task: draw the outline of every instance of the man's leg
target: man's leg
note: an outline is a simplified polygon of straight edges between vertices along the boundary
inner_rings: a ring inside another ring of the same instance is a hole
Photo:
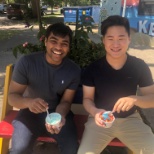
[[[95,122],[93,117],[89,117],[87,123],[85,125],[85,129],[82,138],[80,146],[78,152],[78,154],[100,154],[103,150],[114,137],[114,132],[113,130],[115,129],[114,122],[112,126],[113,127],[108,128],[104,128],[97,126]]]
[[[61,131],[58,135],[54,135],[54,136],[56,139],[57,140],[60,151],[61,154],[76,154],[78,149],[78,142],[76,129],[75,125],[73,121],[73,114],[71,113],[69,113],[66,118],[66,122]]]
[[[33,148],[36,138],[37,137],[34,137],[27,127],[22,123],[20,121],[14,120],[13,122],[14,130],[12,138],[12,145],[10,150],[10,154],[32,154]]]
[[[126,118],[121,118],[121,120],[119,120],[119,130],[118,135],[117,133],[119,139],[124,143],[136,154],[154,154],[154,135],[152,132],[151,128],[144,123],[141,118],[139,114],[137,112],[132,115]]]

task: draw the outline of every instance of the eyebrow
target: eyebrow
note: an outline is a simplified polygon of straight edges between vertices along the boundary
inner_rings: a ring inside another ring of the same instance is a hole
[[[52,36],[48,39],[52,40],[50,39],[58,40],[58,38],[53,36]],[[70,41],[66,40],[61,41],[63,42],[70,43],[68,42]],[[61,38],[62,38],[62,37],[61,36]]]
[[[109,35],[105,37],[110,38],[111,38],[115,36]],[[125,35],[120,35],[117,37],[125,37]]]

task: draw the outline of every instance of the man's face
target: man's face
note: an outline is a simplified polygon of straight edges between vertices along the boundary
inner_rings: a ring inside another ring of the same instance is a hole
[[[57,36],[55,36],[52,32],[49,37],[45,39],[46,53],[46,58],[47,62],[51,64],[58,65],[62,62],[63,58],[66,57],[67,53],[68,54],[70,46],[70,43],[69,36],[66,36],[62,38],[63,37]]]
[[[127,32],[123,26],[111,26],[113,27],[109,27],[105,35],[102,40],[105,47],[107,56],[109,56],[113,58],[119,58],[124,55],[126,54],[124,53],[126,53],[130,43],[130,37],[129,37]]]

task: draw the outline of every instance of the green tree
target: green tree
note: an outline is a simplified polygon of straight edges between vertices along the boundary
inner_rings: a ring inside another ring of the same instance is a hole
[[[31,0],[32,6],[32,10],[34,18],[35,17],[37,17],[39,25],[39,31],[41,31],[42,27],[41,13],[40,6],[40,0]]]
[[[4,3],[4,2],[8,4],[9,3],[14,3],[14,0],[0,0],[0,3]]]
[[[64,6],[67,6],[69,4],[71,6],[82,6],[95,5],[100,5],[100,0],[64,0],[63,3],[64,1]]]
[[[90,0],[90,5],[100,5],[100,0]]]
[[[51,14],[53,14],[54,5],[55,6],[62,6],[62,0],[44,0],[44,3],[49,5],[51,8]]]

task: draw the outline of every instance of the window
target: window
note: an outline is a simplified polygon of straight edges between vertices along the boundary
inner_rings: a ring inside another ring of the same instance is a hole
[[[152,0],[140,0],[138,8],[138,15],[145,15],[154,16],[154,1]]]

